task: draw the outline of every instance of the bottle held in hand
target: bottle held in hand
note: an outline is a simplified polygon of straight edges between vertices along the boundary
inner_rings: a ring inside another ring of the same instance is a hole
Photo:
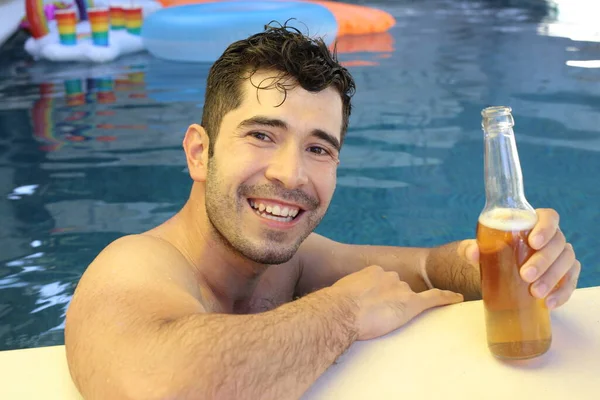
[[[513,131],[514,121],[509,107],[492,107],[482,110],[485,151],[485,178],[486,204],[478,219],[477,230],[477,241],[480,253],[480,265],[484,308],[488,347],[494,356],[504,359],[525,359],[543,355],[550,347],[552,338],[550,315],[543,299],[538,299],[530,294],[530,285],[521,278],[519,271],[522,266],[535,251],[528,245],[528,235],[537,221],[537,216],[535,211],[525,198],[522,174]]]

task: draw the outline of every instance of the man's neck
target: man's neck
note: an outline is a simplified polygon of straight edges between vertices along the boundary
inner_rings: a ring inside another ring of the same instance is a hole
[[[260,277],[268,266],[256,263],[247,259],[229,246],[213,227],[207,215],[204,200],[204,191],[199,183],[195,183],[189,200],[177,214],[163,224],[147,233],[167,241],[177,248],[188,261],[203,291],[209,290],[213,302],[217,302],[221,312],[232,312],[235,305],[248,299],[252,294]]]

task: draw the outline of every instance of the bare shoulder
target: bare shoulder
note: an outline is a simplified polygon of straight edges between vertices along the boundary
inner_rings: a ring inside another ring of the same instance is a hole
[[[89,266],[80,281],[67,311],[65,330],[65,345],[71,376],[79,389],[85,388],[89,393],[104,393],[104,379],[100,382],[93,377],[100,370],[117,383],[120,376],[113,374],[118,370],[100,366],[107,366],[114,362],[116,355],[129,355],[145,349],[132,350],[144,339],[157,332],[165,322],[196,313],[205,312],[197,282],[188,262],[174,246],[164,240],[146,235],[132,235],[117,240],[105,248]]]
[[[100,289],[106,289],[111,286],[116,288],[123,284],[127,285],[134,284],[150,284],[158,281],[169,282],[182,286],[192,293],[198,292],[195,278],[190,265],[180,252],[172,245],[166,241],[150,235],[130,235],[118,239],[107,246],[95,259],[86,270],[79,284],[79,288],[85,288],[89,286]]]
[[[146,318],[165,319],[175,318],[193,312],[203,311],[199,286],[195,276],[188,262],[176,248],[164,240],[146,235],[132,235],[118,239],[106,247],[89,266],[81,278],[67,313],[66,334],[85,326],[101,326],[109,321],[118,320],[126,324]]]

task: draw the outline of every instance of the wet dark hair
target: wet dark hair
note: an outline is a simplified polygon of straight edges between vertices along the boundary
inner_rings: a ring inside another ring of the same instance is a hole
[[[341,130],[341,143],[345,136],[351,111],[351,99],[355,90],[355,83],[349,72],[339,64],[335,48],[332,53],[321,38],[311,38],[303,34],[297,29],[290,27],[286,25],[273,26],[272,24],[265,26],[265,31],[231,44],[211,68],[208,76],[202,120],[202,124],[210,138],[209,157],[214,154],[214,146],[223,116],[241,105],[242,99],[242,82],[260,70],[271,70],[276,72],[275,79],[269,79],[269,85],[263,86],[263,81],[254,86],[258,89],[276,88],[284,93],[284,103],[287,91],[297,85],[310,92],[319,92],[331,86],[338,91],[342,99],[343,119]],[[281,83],[290,78],[294,81],[293,85]]]

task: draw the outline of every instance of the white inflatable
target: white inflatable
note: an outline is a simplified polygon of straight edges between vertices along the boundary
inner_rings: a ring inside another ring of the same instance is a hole
[[[53,20],[49,25],[49,34],[37,40],[33,38],[26,39],[25,50],[36,59],[46,59],[52,61],[83,61],[100,63],[104,62],[111,61],[122,55],[129,54],[141,51],[145,49],[141,36],[131,34],[124,30],[113,30],[109,31],[109,45],[105,47],[93,45],[91,39],[81,39],[74,45],[64,45],[60,43],[58,31],[56,27],[56,23]],[[90,25],[88,21],[77,23],[77,34],[86,36],[91,34]]]
[[[60,43],[58,28],[56,20],[48,21],[48,34],[38,39],[31,37],[25,42],[25,50],[36,59],[44,59],[57,62],[72,61],[101,63],[111,61],[123,55],[135,53],[146,50],[141,36],[132,34],[124,30],[109,30],[108,46],[97,46],[92,43],[91,36],[91,27],[89,21],[79,22],[76,27],[76,32],[78,37],[76,45],[64,45]],[[157,1],[149,0],[136,0],[135,5],[142,6],[144,18],[163,7]],[[100,3],[98,6],[104,5]]]

